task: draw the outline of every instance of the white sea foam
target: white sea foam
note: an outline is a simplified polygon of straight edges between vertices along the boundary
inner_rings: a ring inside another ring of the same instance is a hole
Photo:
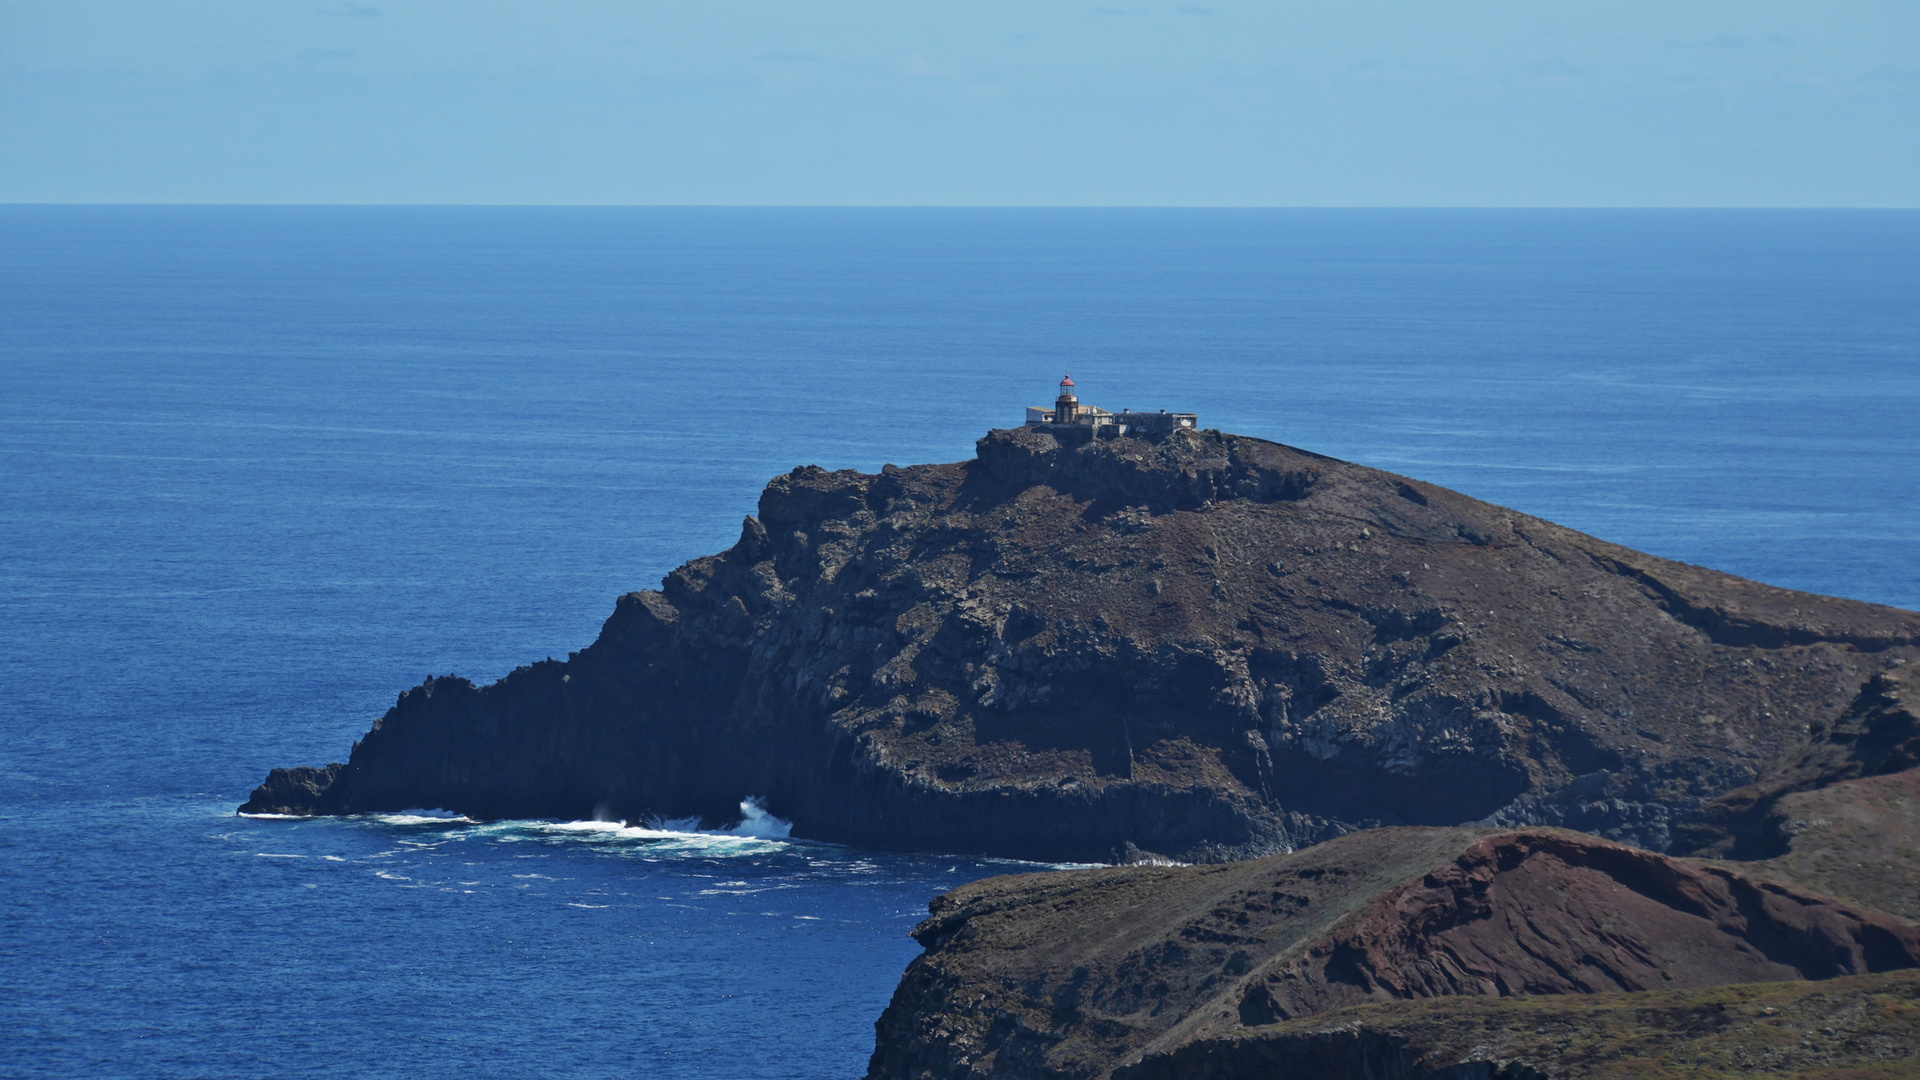
[[[392,825],[422,825],[473,824],[472,819],[457,813],[436,808],[434,809],[409,809],[394,813],[371,814],[366,816],[382,823]]]
[[[757,797],[748,797],[738,805],[743,817],[741,822],[730,830],[733,835],[754,837],[762,839],[790,839],[792,826],[791,822],[780,819],[768,812],[762,799]]]
[[[621,822],[597,820],[543,823],[541,827],[550,831],[588,833],[605,833],[614,834],[628,830]]]
[[[597,807],[595,820],[561,821],[525,820],[496,820],[483,823],[445,809],[410,809],[402,812],[361,815],[360,819],[375,825],[408,827],[437,826],[446,831],[424,832],[425,839],[393,838],[402,848],[381,855],[411,853],[453,841],[481,839],[510,842],[566,839],[595,845],[612,844],[651,859],[660,856],[728,857],[761,854],[784,849],[791,840],[792,824],[769,813],[762,798],[750,797],[739,802],[741,820],[727,827],[704,829],[698,817],[667,818],[653,817],[638,825],[609,820]]]
[[[704,829],[700,817],[664,818],[656,816],[646,819],[644,824],[629,824],[601,819],[563,822],[531,821],[497,822],[480,828],[510,839],[514,834],[571,838],[590,843],[639,842],[647,852],[697,854],[707,856],[756,854],[778,849],[791,838],[791,823],[768,813],[763,801],[755,796],[740,802],[741,821],[725,829]]]

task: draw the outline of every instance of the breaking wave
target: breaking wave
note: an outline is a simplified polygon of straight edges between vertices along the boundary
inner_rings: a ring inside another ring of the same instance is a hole
[[[542,820],[480,821],[443,809],[420,809],[362,815],[361,820],[386,826],[433,834],[435,843],[469,838],[511,843],[518,841],[567,841],[617,848],[648,858],[663,856],[728,856],[762,854],[805,843],[791,838],[792,823],[773,815],[759,797],[749,797],[739,802],[740,820],[724,827],[706,828],[700,817],[651,818],[642,823],[601,820],[556,821]],[[403,845],[421,842],[402,840]]]
[[[790,839],[792,824],[769,813],[761,799],[756,797],[747,797],[739,805],[743,820],[729,831],[734,835],[755,837],[763,839]]]
[[[413,808],[394,813],[370,815],[389,824],[406,825],[431,824],[472,824],[472,819],[462,814],[438,808],[427,809]]]

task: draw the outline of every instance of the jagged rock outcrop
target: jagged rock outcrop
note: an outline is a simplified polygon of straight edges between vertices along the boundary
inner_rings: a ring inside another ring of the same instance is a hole
[[[877,1028],[870,1080],[938,1080],[993,1077],[1098,1080],[1125,1065],[1162,1058],[1183,1068],[1142,1067],[1139,1076],[1268,1075],[1257,1070],[1209,1073],[1199,1067],[1225,1051],[1186,1051],[1255,1028],[1375,1002],[1623,993],[1895,971],[1920,966],[1920,927],[1869,908],[1746,876],[1724,865],[1680,860],[1565,830],[1489,832],[1459,829],[1376,829],[1349,834],[1297,853],[1229,864],[1188,867],[1123,867],[987,879],[937,898],[915,935],[927,950],[909,968]],[[1351,1038],[1323,1033],[1288,1044],[1297,1064],[1374,1063],[1370,1077],[1442,1075],[1433,1055],[1388,1037]]]
[[[244,810],[335,814],[433,805],[484,817],[731,817],[741,796],[758,795],[800,835],[870,846],[1095,861],[1151,852],[1193,861],[1276,853],[1370,825],[1567,825],[1661,850],[1698,806],[1788,766],[1842,723],[1876,678],[1920,652],[1920,614],[1779,589],[1648,556],[1441,488],[1259,440],[1212,432],[1069,443],[1037,429],[990,432],[970,462],[858,473],[801,468],[770,483],[735,547],[676,569],[658,590],[623,595],[596,642],[563,662],[537,662],[486,688],[449,675],[406,692],[337,768],[274,772]]]

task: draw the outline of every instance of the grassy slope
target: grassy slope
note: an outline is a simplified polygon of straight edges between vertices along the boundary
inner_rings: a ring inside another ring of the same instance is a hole
[[[1230,1038],[1204,1041],[1150,1060],[1120,1075],[1147,1080],[1178,1076],[1286,1077],[1302,1049],[1326,1037],[1373,1034],[1404,1040],[1417,1059],[1416,1075],[1469,1060],[1522,1063],[1559,1080],[1870,1080],[1920,1077],[1920,972],[1908,971],[1829,980],[1737,985],[1682,991],[1520,998],[1457,998],[1360,1006],[1314,1017],[1239,1032]],[[1324,1080],[1341,1080],[1337,1073],[1321,1068]]]
[[[1788,854],[1756,863],[1736,864],[1749,873],[1776,876],[1824,893],[1859,900],[1909,920],[1920,919],[1920,770],[1854,780],[1787,796],[1781,802],[1792,844]]]

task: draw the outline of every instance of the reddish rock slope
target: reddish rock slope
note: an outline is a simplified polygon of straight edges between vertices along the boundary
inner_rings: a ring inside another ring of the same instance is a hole
[[[1874,910],[1747,877],[1723,866],[1679,860],[1556,829],[1490,833],[1455,829],[1382,829],[1352,834],[1294,854],[1222,866],[1122,868],[990,879],[940,898],[915,936],[925,945],[879,1023],[870,1079],[996,1077],[1098,1078],[1126,1063],[1235,1030],[1364,1003],[1455,996],[1490,997],[1628,991],[1846,975],[1908,968],[1920,963],[1920,928]]]

